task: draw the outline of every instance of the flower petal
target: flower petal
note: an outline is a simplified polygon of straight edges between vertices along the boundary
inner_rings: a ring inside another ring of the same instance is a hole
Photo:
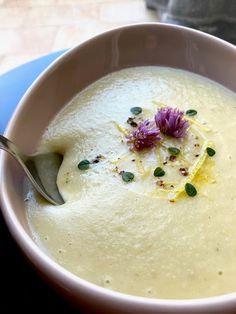
[[[164,108],[160,108],[155,116],[155,120],[157,127],[159,127],[160,131],[164,134],[177,138],[181,138],[186,136],[187,128],[188,130],[189,125],[188,121],[184,118],[184,112],[177,109],[177,108],[166,107]]]

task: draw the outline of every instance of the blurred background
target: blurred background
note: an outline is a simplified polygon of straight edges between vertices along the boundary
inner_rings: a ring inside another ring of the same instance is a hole
[[[158,21],[166,23],[172,23],[184,25],[202,30],[223,38],[235,44],[236,32],[236,0],[0,0],[0,75],[14,67],[48,53],[71,47],[95,35],[104,31],[124,24],[144,22],[153,22]]]
[[[123,24],[132,23],[157,21],[155,11],[146,9],[145,1],[141,0],[0,0],[0,74],[5,72],[16,66],[48,53],[66,48],[69,48],[94,35]]]

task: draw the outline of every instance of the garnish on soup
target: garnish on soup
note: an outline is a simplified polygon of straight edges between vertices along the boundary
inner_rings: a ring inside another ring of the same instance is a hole
[[[160,108],[155,116],[155,120],[157,125],[162,133],[166,135],[168,135],[175,138],[182,138],[186,136],[187,130],[189,126],[189,124],[187,120],[185,120],[184,116],[184,112],[177,109],[178,108],[165,107],[164,108]]]
[[[137,129],[126,136],[127,142],[130,146],[129,146],[131,151],[141,151],[145,149],[151,148],[157,145],[160,140],[161,140],[160,131],[156,125],[155,122],[148,119],[138,124]]]
[[[197,111],[193,109],[190,109],[186,111],[186,115],[190,116],[194,116],[197,115]]]
[[[133,181],[134,177],[134,174],[130,172],[123,171],[121,172],[122,180],[125,182],[129,182]]]
[[[160,167],[157,167],[154,171],[153,175],[156,177],[161,177],[165,175],[165,171]]]
[[[79,162],[78,167],[80,170],[85,170],[89,169],[90,165],[90,161],[88,160],[81,160],[83,161]]]
[[[142,113],[142,108],[140,107],[133,107],[130,109],[131,113],[133,113],[135,115],[140,115],[138,114]]]
[[[190,183],[186,183],[185,186],[185,190],[188,196],[193,197],[197,195],[197,191],[195,187],[191,184]]]
[[[180,151],[181,150],[175,147],[169,147],[168,149],[168,153],[169,152],[171,156],[175,156],[179,155]]]
[[[127,123],[131,125],[133,127],[137,127],[138,125],[136,121],[135,122],[135,117],[130,117],[127,119]]]
[[[216,151],[210,147],[207,147],[206,152],[207,150],[207,154],[211,157],[215,155],[216,153]]]
[[[157,195],[161,195],[165,192],[164,197],[173,202],[185,191],[188,196],[194,196],[197,194],[196,189],[192,183],[205,162],[207,155],[211,157],[215,154],[215,150],[211,148],[203,132],[209,130],[197,120],[188,118],[184,116],[184,111],[161,104],[161,107],[157,109],[157,113],[150,117],[150,111],[143,109],[144,122],[141,117],[138,118],[141,122],[133,124],[134,118],[128,118],[127,122],[133,129],[127,129],[116,123],[117,128],[124,136],[128,145],[131,154],[136,154],[136,158],[131,158],[135,163],[139,175],[136,179],[136,184],[151,175],[148,164],[150,159],[154,159],[155,154],[158,164],[167,166],[168,170],[163,170],[159,165],[153,172],[153,177],[161,177],[165,175],[165,182],[159,179],[158,182],[152,182],[157,185],[158,190],[156,190]],[[185,112],[185,115],[194,116],[198,113],[195,109],[190,109]],[[127,158],[125,154],[122,158],[118,158],[117,162],[121,162]]]

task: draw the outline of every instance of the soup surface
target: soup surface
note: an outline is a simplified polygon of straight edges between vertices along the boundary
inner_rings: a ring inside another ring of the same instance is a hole
[[[26,204],[29,223],[38,245],[53,259],[76,275],[98,285],[128,294],[157,298],[199,298],[228,293],[236,290],[236,192],[235,184],[236,170],[236,98],[234,94],[214,82],[185,71],[162,67],[137,67],[115,72],[97,81],[78,94],[53,120],[43,136],[38,152],[57,151],[65,155],[58,177],[58,187],[66,202],[63,206],[54,206],[45,202],[31,189],[28,194]],[[153,123],[156,113],[167,108],[174,114],[179,114],[178,127],[187,127],[183,135],[179,137],[167,134],[161,124]],[[150,146],[143,149],[140,140],[148,134],[141,132],[141,126],[154,132]]]

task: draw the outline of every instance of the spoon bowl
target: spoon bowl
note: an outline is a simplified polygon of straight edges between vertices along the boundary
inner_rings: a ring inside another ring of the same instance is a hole
[[[18,162],[22,167],[26,174],[29,179],[38,192],[47,200],[54,205],[61,205],[65,203],[58,189],[57,184],[57,175],[63,159],[63,156],[60,154],[51,152],[44,154],[37,154],[29,156],[25,155],[18,149],[16,145],[6,138],[0,134],[0,149],[4,150],[13,156]]]

